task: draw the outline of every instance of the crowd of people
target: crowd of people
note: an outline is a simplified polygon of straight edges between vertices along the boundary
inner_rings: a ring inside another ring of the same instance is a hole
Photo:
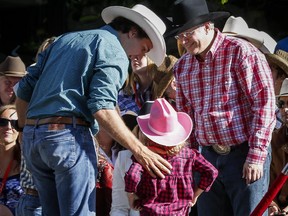
[[[278,42],[265,32],[250,28],[242,17],[235,17],[225,11],[209,12],[206,0],[180,0],[173,4],[173,18],[168,29],[162,19],[146,6],[138,3],[131,8],[120,6],[109,6],[102,11],[101,15],[106,25],[98,29],[67,33],[56,37],[46,38],[36,52],[35,63],[26,67],[19,56],[8,56],[0,65],[0,216],[86,216],[90,215],[113,216],[165,215],[170,216],[188,215],[193,216],[237,216],[250,215],[260,202],[288,162],[288,37]],[[263,215],[288,215],[288,182],[285,183]],[[165,41],[166,37],[175,37],[178,54],[167,54]],[[222,29],[215,24],[220,19],[227,19]]]

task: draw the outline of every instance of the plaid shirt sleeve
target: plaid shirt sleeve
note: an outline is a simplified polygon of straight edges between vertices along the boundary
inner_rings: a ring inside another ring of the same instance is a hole
[[[273,131],[276,123],[275,112],[275,99],[274,88],[271,70],[264,55],[260,54],[254,54],[247,56],[240,61],[238,77],[241,84],[242,89],[251,104],[251,111],[253,114],[252,124],[251,129],[252,127],[248,141],[250,147],[246,161],[249,163],[258,164],[263,164],[266,158],[267,154],[267,150],[270,143]]]
[[[194,167],[194,171],[195,171],[199,172],[201,177],[200,181],[198,185],[199,188],[207,192],[208,191],[209,191],[213,183],[218,175],[218,170],[209,162],[196,150],[194,150],[196,155],[193,167]]]
[[[124,178],[125,182],[125,191],[130,193],[134,193],[138,190],[136,189],[141,179],[142,174],[143,170],[142,166],[138,163],[137,164],[134,160],[129,169],[126,173]]]

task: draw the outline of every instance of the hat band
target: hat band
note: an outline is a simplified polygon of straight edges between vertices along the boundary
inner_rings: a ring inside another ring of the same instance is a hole
[[[154,133],[158,135],[164,135],[172,133],[170,132],[162,132],[155,129],[151,126],[149,122],[148,123],[148,128]]]

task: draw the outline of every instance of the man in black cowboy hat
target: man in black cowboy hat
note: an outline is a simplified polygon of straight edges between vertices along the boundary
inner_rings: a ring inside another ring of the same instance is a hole
[[[209,12],[205,0],[183,0],[174,5],[179,8],[178,13],[182,15],[181,9],[187,9],[188,2],[192,3],[189,9],[191,19],[178,28],[176,38],[184,47],[187,51],[175,65],[174,70],[177,86],[177,94],[176,101],[178,111],[186,111],[192,118],[195,125],[191,138],[191,144],[201,145],[201,151],[204,157],[212,163],[218,170],[219,174],[210,191],[202,194],[198,200],[197,209],[200,216],[227,216],[235,215],[239,216],[250,215],[268,189],[268,183],[271,151],[269,145],[275,124],[275,98],[272,78],[270,69],[265,57],[259,50],[243,39],[225,36],[215,27],[213,22],[218,19],[229,16],[227,12]]]

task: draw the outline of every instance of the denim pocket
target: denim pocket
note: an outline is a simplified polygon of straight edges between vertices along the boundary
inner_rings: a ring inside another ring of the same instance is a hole
[[[74,135],[72,134],[70,129],[63,129],[65,130],[57,131],[46,131],[45,133],[45,137],[41,145],[41,153],[42,157],[46,157],[47,158],[42,158],[48,165],[51,168],[58,171],[64,171],[68,168],[70,168],[76,163],[77,157],[76,158],[77,150],[76,143]]]

